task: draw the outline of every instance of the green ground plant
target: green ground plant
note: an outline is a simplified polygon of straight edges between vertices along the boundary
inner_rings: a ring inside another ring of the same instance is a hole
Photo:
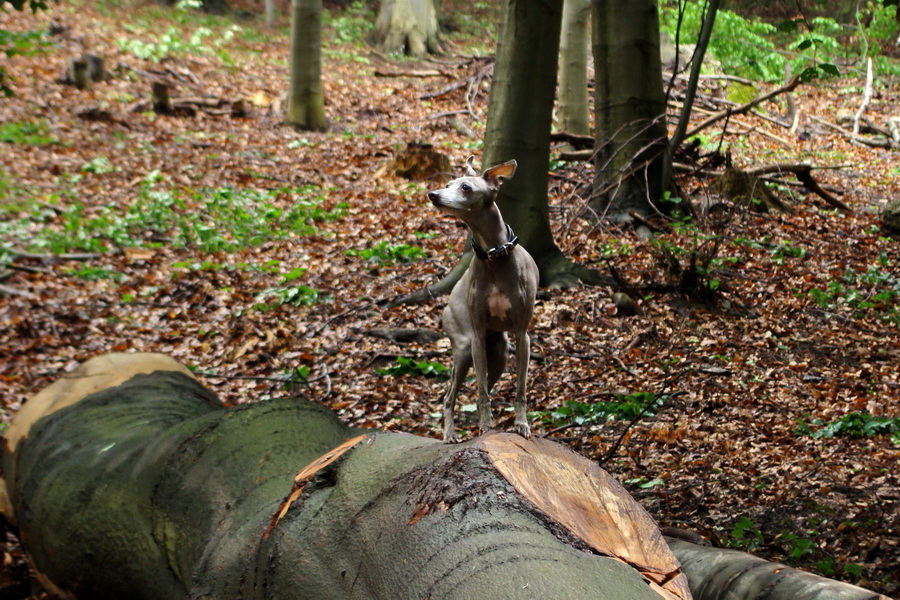
[[[202,25],[189,30],[193,26],[190,15],[203,5],[199,0],[179,0],[174,7],[174,16],[179,25],[172,25],[160,34],[151,33],[151,28],[144,28],[128,23],[123,27],[127,32],[136,35],[143,35],[145,40],[138,37],[118,38],[116,42],[120,49],[140,59],[159,62],[168,57],[195,54],[217,54],[228,67],[234,62],[225,48],[242,30],[239,26],[232,24],[226,26],[217,31],[210,27]]]
[[[358,257],[364,260],[382,265],[388,265],[400,262],[408,263],[427,258],[428,253],[422,248],[404,243],[398,244],[393,244],[384,240],[374,246],[360,250],[346,250],[345,255],[353,257]]]
[[[392,376],[397,377],[405,375],[410,376],[422,376],[440,379],[448,379],[450,375],[450,369],[440,363],[429,361],[420,361],[400,355],[393,364],[383,368],[379,368],[375,370],[377,374],[385,376]]]
[[[53,135],[47,122],[43,120],[36,121],[8,121],[0,124],[0,142],[12,144],[31,145],[47,145],[57,143],[58,139]]]
[[[226,187],[217,188],[181,189],[165,187],[162,175],[155,171],[145,177],[135,200],[127,209],[105,207],[89,217],[86,205],[75,192],[81,175],[70,176],[67,190],[55,194],[50,203],[64,207],[57,223],[52,223],[54,213],[35,204],[30,216],[18,222],[6,222],[1,229],[27,242],[30,249],[55,253],[75,251],[105,252],[114,247],[157,247],[165,243],[178,247],[195,247],[204,252],[234,251],[243,248],[257,246],[267,241],[317,233],[317,224],[342,218],[346,211],[346,203],[330,208],[323,207],[326,190],[313,186],[270,190]],[[33,221],[47,222],[36,236],[29,232]]]
[[[261,311],[273,310],[283,305],[298,306],[308,306],[333,300],[333,296],[329,294],[323,294],[316,288],[301,284],[302,285],[271,288],[257,295],[255,309]]]
[[[841,278],[829,281],[824,288],[816,287],[809,289],[808,296],[820,307],[828,311],[838,310],[845,306],[851,309],[855,319],[866,319],[870,314],[883,321],[900,326],[900,311],[897,307],[897,303],[900,298],[900,279],[891,268],[897,262],[882,252],[878,265],[871,266],[864,272],[847,270]]]
[[[853,412],[831,422],[827,422],[821,419],[813,419],[808,423],[801,419],[795,428],[795,435],[807,435],[813,438],[827,438],[840,437],[861,438],[885,435],[891,437],[892,443],[900,446],[900,418],[893,418],[881,416],[874,416],[867,412]]]
[[[659,408],[667,401],[668,396],[664,395],[659,396],[650,392],[638,392],[631,394],[615,394],[613,400],[602,402],[585,402],[570,400],[563,405],[551,411],[535,411],[530,414],[530,418],[542,421],[545,427],[557,427],[569,425],[589,425],[617,420],[622,421],[628,421],[639,418],[654,416]]]

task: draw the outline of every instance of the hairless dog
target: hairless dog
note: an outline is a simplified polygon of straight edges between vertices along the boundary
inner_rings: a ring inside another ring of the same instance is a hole
[[[456,396],[470,368],[474,363],[478,395],[477,400],[479,428],[481,434],[495,427],[490,402],[490,392],[506,367],[508,348],[508,331],[515,337],[517,375],[516,386],[514,432],[530,438],[530,429],[526,414],[527,373],[530,355],[528,327],[532,318],[539,277],[538,269],[532,257],[518,242],[518,238],[504,221],[495,201],[501,182],[513,176],[518,164],[514,160],[488,168],[479,176],[472,166],[472,156],[467,161],[467,176],[452,180],[445,188],[429,192],[427,196],[435,207],[464,221],[472,233],[472,248],[475,255],[469,267],[453,289],[442,317],[443,326],[452,343],[453,364],[450,382],[443,396],[444,412],[443,440],[447,443],[459,442],[455,429],[454,416]]]

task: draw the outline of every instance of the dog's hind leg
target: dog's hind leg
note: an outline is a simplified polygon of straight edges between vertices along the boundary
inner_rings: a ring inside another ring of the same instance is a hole
[[[496,332],[488,335],[486,339],[486,346],[488,369],[488,390],[492,391],[496,383],[502,375],[505,370],[507,362],[509,346],[508,335],[504,332]]]

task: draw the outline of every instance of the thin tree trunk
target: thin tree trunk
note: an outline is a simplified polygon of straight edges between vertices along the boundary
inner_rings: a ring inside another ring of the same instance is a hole
[[[274,26],[275,22],[275,0],[265,0],[265,20],[266,26],[270,28]]]
[[[693,55],[689,79],[678,123],[668,144],[668,149],[666,159],[663,165],[663,181],[669,181],[672,174],[672,164],[675,152],[684,140],[689,123],[698,86],[701,69],[711,36],[719,6],[719,0],[709,0],[705,16]]]
[[[290,63],[290,85],[285,123],[309,130],[318,130],[327,128],[328,122],[324,112],[324,98],[321,77],[321,18],[322,4],[321,0],[292,0],[291,50]]]
[[[628,221],[630,211],[645,215],[651,214],[669,183],[663,180],[666,149],[665,97],[663,88],[659,41],[658,11],[655,0],[593,0],[593,38],[596,80],[595,91],[595,116],[597,135],[596,169],[593,204],[597,213],[613,221]]]
[[[587,75],[590,44],[590,27],[591,5],[590,0],[564,0],[560,52],[558,127],[560,131],[580,135],[590,135],[589,93]]]

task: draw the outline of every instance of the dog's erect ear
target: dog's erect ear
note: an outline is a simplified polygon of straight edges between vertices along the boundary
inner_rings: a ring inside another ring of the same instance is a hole
[[[472,177],[476,177],[477,173],[474,168],[473,163],[475,156],[471,154],[466,161],[466,176]]]
[[[517,163],[514,159],[502,164],[494,166],[484,171],[482,176],[492,187],[497,188],[504,180],[512,177],[516,171]]]

